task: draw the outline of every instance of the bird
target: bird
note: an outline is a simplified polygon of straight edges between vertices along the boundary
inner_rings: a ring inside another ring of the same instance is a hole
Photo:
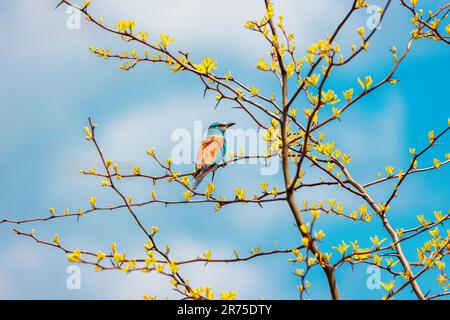
[[[218,167],[224,163],[226,152],[226,144],[225,131],[236,123],[222,122],[214,122],[208,127],[207,136],[201,143],[197,156],[197,160],[195,164],[194,176],[195,181],[192,188],[194,191],[202,181],[203,179],[208,173],[213,172],[213,178],[214,176],[214,172]]]

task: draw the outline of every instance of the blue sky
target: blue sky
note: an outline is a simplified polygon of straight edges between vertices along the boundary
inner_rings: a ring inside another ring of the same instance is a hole
[[[111,193],[101,188],[98,179],[81,176],[77,171],[100,166],[92,146],[84,140],[83,129],[90,115],[99,125],[98,138],[109,157],[128,169],[138,164],[149,170],[156,170],[145,155],[145,149],[154,146],[163,157],[169,156],[172,147],[171,134],[177,128],[193,129],[194,120],[209,123],[217,120],[234,121],[241,128],[253,128],[253,123],[237,110],[224,106],[214,110],[214,96],[202,97],[203,89],[199,80],[188,74],[173,74],[163,66],[141,64],[130,73],[119,70],[115,61],[105,61],[89,54],[88,45],[123,49],[119,40],[82,21],[80,30],[66,29],[67,14],[65,8],[54,11],[56,1],[25,0],[0,3],[0,29],[5,35],[0,53],[3,75],[0,79],[0,125],[2,132],[0,139],[0,217],[23,218],[47,215],[49,206],[56,209],[88,207],[87,199],[95,194],[103,205],[118,201]],[[408,148],[425,146],[427,131],[443,129],[450,114],[445,98],[449,83],[449,48],[439,43],[421,41],[414,44],[413,51],[398,71],[399,82],[395,87],[386,86],[360,102],[330,128],[330,136],[355,158],[350,167],[355,176],[363,181],[371,180],[388,165],[403,167],[409,163]],[[139,29],[146,29],[153,37],[164,31],[177,38],[174,47],[191,51],[194,57],[208,55],[219,59],[219,72],[232,70],[234,76],[270,92],[273,81],[264,79],[254,66],[267,49],[261,39],[241,26],[246,20],[260,17],[263,12],[262,1],[209,1],[206,7],[202,1],[99,1],[93,1],[93,12],[115,26],[116,20],[135,18]],[[235,205],[215,214],[212,206],[148,207],[138,211],[145,224],[160,226],[160,243],[170,243],[177,259],[194,257],[211,248],[214,256],[231,256],[235,247],[243,254],[261,244],[263,249],[272,249],[274,241],[284,248],[296,245],[299,240],[291,214],[284,203],[264,207]],[[3,262],[0,268],[0,298],[102,299],[138,299],[148,293],[173,297],[166,280],[157,276],[114,272],[97,273],[87,267],[82,267],[82,290],[67,290],[66,283],[68,262],[64,254],[12,235],[11,226],[0,225],[0,253]],[[287,261],[288,256],[273,256],[243,264],[189,267],[182,270],[198,286],[209,284],[217,291],[228,289],[237,290],[240,298],[259,298],[292,299],[297,297],[295,270]],[[113,240],[129,254],[143,255],[144,238],[125,211],[87,216],[78,222],[72,219],[19,226],[25,232],[34,227],[38,236],[48,239],[56,232],[67,247],[107,251]],[[375,80],[383,77],[392,64],[388,48],[393,45],[402,50],[409,33],[409,18],[395,0],[386,20],[372,41],[372,49],[354,61],[347,69],[337,72],[332,83],[336,88],[356,87],[356,77],[371,74]],[[393,225],[410,227],[416,224],[415,215],[422,213],[431,218],[433,210],[448,210],[449,172],[445,167],[440,171],[413,176],[405,185],[391,209]],[[297,34],[299,52],[316,40],[331,32],[348,8],[350,1],[315,1],[310,3],[290,0],[274,6],[277,12],[285,15],[287,27]],[[368,224],[349,224],[328,215],[319,222],[327,236],[324,247],[328,250],[342,239],[349,240],[359,239],[362,244],[369,245],[369,235],[383,234],[378,220]],[[225,173],[216,175],[216,184],[229,195],[234,187],[242,186],[255,191],[255,182],[281,183],[281,175],[268,178],[259,176],[259,165],[228,166]],[[383,291],[366,289],[366,268],[346,268],[337,274],[343,298],[379,299]],[[337,198],[353,209],[361,203],[342,191],[324,188],[299,195],[298,201]],[[350,22],[339,42],[347,46],[357,40],[356,27],[365,23],[368,15],[363,12]],[[329,298],[322,272],[314,272],[311,278],[311,298]],[[146,184],[128,184],[124,187],[137,199],[146,199],[152,186]],[[449,152],[447,136],[426,161]],[[161,194],[182,198],[182,191],[161,188]],[[374,191],[380,202],[392,185]],[[413,260],[415,251],[413,242],[408,253]],[[185,164],[178,171],[190,170]],[[432,274],[424,283],[435,280]],[[401,298],[412,297],[406,292]]]

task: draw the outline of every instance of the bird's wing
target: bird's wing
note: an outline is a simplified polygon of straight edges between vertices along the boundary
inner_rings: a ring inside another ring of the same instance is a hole
[[[208,167],[219,162],[223,156],[222,152],[224,143],[224,138],[220,136],[216,135],[211,135],[206,138],[201,144],[200,148],[198,152],[196,165],[195,167],[197,171],[206,166]]]

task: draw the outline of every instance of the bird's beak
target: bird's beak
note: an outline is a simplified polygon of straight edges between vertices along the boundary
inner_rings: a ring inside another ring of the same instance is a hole
[[[227,123],[226,127],[227,125],[227,129],[228,128],[235,125],[235,123]]]

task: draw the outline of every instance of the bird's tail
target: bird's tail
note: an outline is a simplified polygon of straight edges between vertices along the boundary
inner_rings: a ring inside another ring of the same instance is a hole
[[[196,189],[202,181],[203,179],[208,173],[209,172],[207,167],[205,166],[204,166],[197,171],[194,176],[195,180],[193,185],[192,188],[193,190],[197,190]]]
[[[193,190],[196,190],[200,183],[202,182],[203,178],[204,177],[197,177],[192,187]]]

